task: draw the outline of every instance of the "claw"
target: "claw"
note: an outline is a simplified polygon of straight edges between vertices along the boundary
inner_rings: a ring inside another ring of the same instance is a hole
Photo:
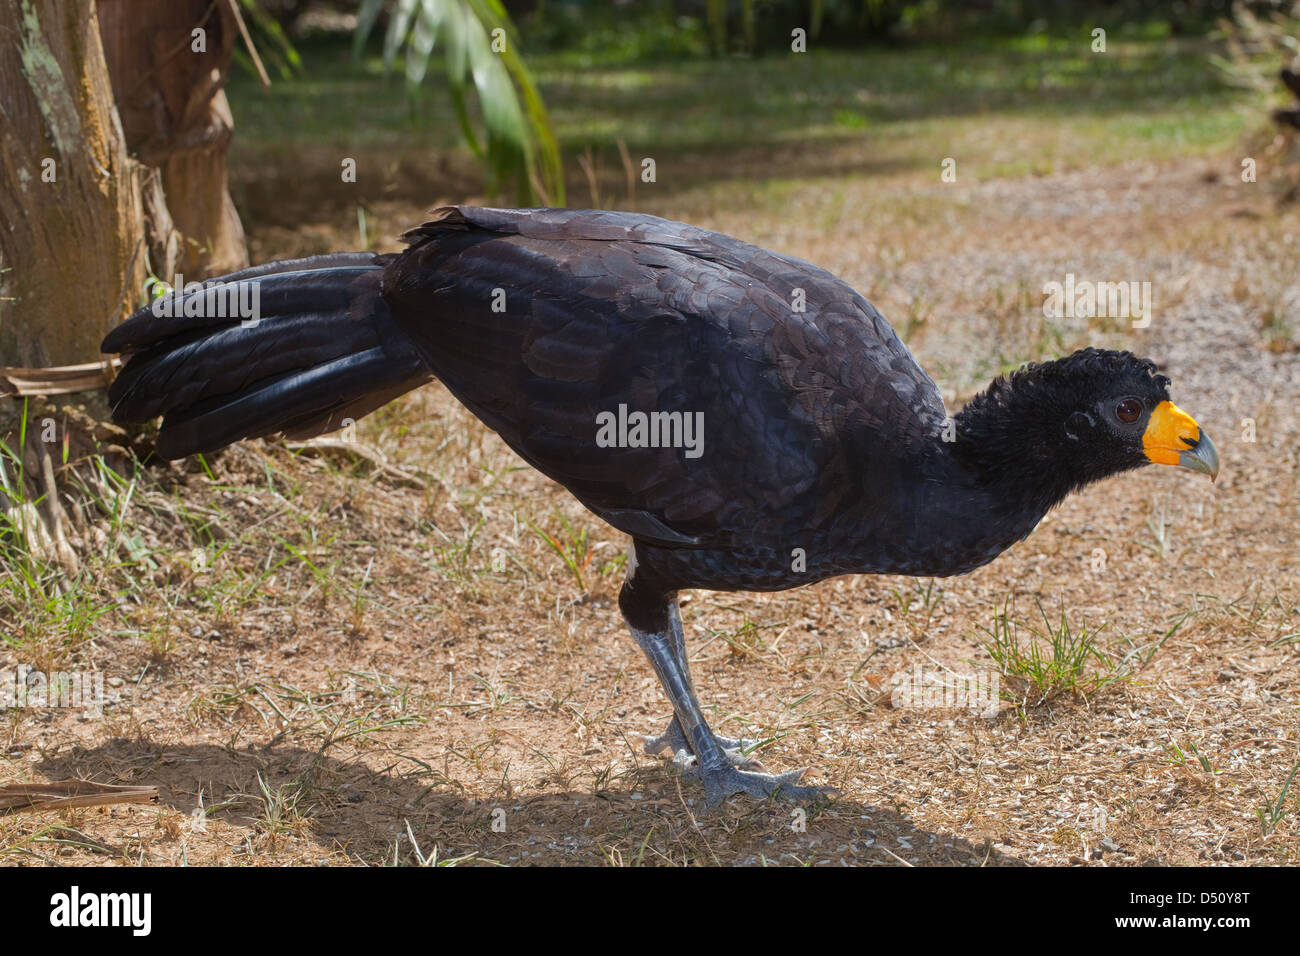
[[[646,754],[652,756],[658,755],[666,749],[674,754],[684,750],[690,755],[691,750],[678,722],[674,716],[663,733],[657,736],[642,734],[637,734],[643,742]]]
[[[655,756],[667,749],[672,755],[672,762],[684,773],[690,771],[691,776],[697,775],[692,769],[696,759],[693,751],[675,716],[663,733],[657,736],[637,734],[643,742],[646,755]],[[746,752],[756,746],[757,741],[740,738],[727,738],[714,735],[715,739],[734,767],[750,770],[762,771],[766,769],[760,760]]]
[[[711,808],[715,807],[731,795],[741,793],[762,799],[778,797],[796,802],[817,802],[829,800],[839,794],[835,788],[827,786],[800,786],[796,783],[808,769],[804,768],[777,774],[747,772],[732,766],[726,765],[699,772],[705,787],[706,803]]]

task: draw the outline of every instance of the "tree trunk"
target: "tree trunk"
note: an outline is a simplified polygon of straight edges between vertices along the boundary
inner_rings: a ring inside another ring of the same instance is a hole
[[[228,191],[227,153],[234,125],[223,89],[239,30],[231,0],[99,0],[99,22],[112,83],[128,147],[136,159],[160,171],[161,196],[147,197],[154,242],[151,248],[154,273],[170,281],[177,270],[192,279],[234,271],[248,264],[243,228]]]
[[[98,358],[101,337],[133,308],[146,274],[143,215],[143,169],[128,157],[120,121],[113,101],[93,0],[0,0],[0,107],[6,129],[0,140],[0,349],[0,365],[39,366],[71,364]]]

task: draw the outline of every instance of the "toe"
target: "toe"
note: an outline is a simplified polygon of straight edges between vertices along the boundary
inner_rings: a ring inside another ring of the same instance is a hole
[[[838,794],[833,788],[820,786],[799,786],[798,781],[807,770],[800,769],[778,774],[758,773],[741,770],[729,765],[701,772],[706,790],[706,801],[710,807],[714,807],[733,794],[740,793],[761,799],[780,798],[797,802],[814,802],[827,800]]]

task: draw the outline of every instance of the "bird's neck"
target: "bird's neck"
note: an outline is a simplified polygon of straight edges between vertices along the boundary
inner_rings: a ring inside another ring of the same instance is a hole
[[[996,401],[985,395],[977,396],[957,414],[943,444],[950,480],[987,495],[990,507],[1002,513],[1004,519],[1030,515],[1035,523],[1070,493],[1100,476],[1091,475],[1086,460],[1077,460],[1081,450],[1071,444],[1061,424],[1067,412],[1034,396],[1007,395],[1004,391]]]
[[[967,406],[942,433],[935,433],[914,478],[912,501],[907,515],[897,515],[895,521],[907,521],[908,527],[890,529],[902,539],[921,543],[917,568],[899,569],[906,573],[945,575],[963,573],[987,563],[1033,531],[1044,515],[1082,482],[1062,458],[1051,424],[1016,418],[1013,411],[986,406]]]
[[[918,485],[915,508],[906,521],[909,527],[897,529],[901,538],[904,534],[920,547],[912,553],[915,567],[897,568],[897,572],[934,576],[966,573],[987,563],[1030,534],[1059,498],[1037,492],[1031,482],[991,481],[985,472],[974,472],[948,447],[937,452],[942,467],[933,469]]]

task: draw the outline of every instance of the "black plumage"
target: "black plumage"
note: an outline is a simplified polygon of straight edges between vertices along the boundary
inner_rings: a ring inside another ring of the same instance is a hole
[[[881,315],[847,284],[806,262],[687,225],[626,212],[447,208],[404,237],[409,247],[399,255],[340,255],[273,264],[223,278],[218,284],[257,282],[261,309],[256,325],[213,314],[166,320],[144,309],[105,338],[104,351],[134,353],[109,392],[117,421],[139,421],[163,414],[157,451],[168,458],[210,450],[235,440],[281,432],[300,437],[332,429],[435,377],[519,454],[635,542],[620,607],[672,699],[676,716],[667,733],[648,744],[694,754],[712,802],[731,792],[808,794],[793,778],[746,772],[747,758],[708,731],[690,683],[675,596],[681,588],[775,591],[846,573],[956,574],[978,567],[1030,532],[1046,511],[1074,487],[1164,457],[1203,471],[1218,470],[1212,443],[1168,399],[1168,380],[1128,353],[1088,350],[1001,378],[951,420],[936,387]],[[652,447],[613,447],[599,440],[601,416],[654,413],[662,427],[702,422],[699,444]]]

